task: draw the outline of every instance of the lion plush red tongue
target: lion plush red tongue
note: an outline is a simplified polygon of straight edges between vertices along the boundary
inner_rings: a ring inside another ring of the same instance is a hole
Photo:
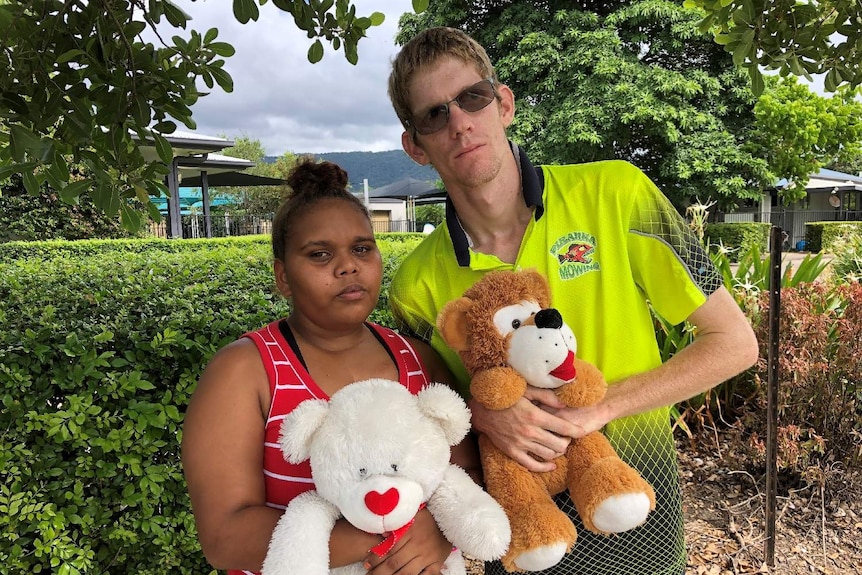
[[[577,375],[577,371],[574,364],[575,356],[573,352],[569,351],[567,359],[556,368],[550,372],[550,375],[565,382],[569,382],[575,379]]]

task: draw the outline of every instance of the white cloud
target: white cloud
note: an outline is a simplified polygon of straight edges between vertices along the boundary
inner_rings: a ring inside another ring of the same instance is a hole
[[[391,61],[398,49],[394,41],[398,20],[403,13],[412,10],[411,0],[353,0],[358,14],[367,16],[376,11],[386,14],[384,25],[370,28],[358,46],[359,59],[356,67],[348,63],[342,50],[334,51],[325,43],[325,57],[314,66],[308,62],[306,54],[312,41],[296,27],[291,16],[268,3],[261,7],[260,19],[242,25],[234,19],[230,0],[178,0],[178,4],[193,18],[189,27],[203,33],[211,27],[219,28],[219,40],[233,44],[237,54],[227,59],[225,67],[234,80],[234,92],[225,93],[216,87],[192,107],[198,133],[211,135],[224,134],[229,137],[245,136],[260,140],[269,155],[279,155],[287,151],[296,152],[379,151],[400,149],[401,128],[389,102],[386,87]]]

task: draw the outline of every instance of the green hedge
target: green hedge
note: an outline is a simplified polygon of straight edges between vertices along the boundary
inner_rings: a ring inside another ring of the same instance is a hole
[[[768,251],[769,232],[771,227],[770,223],[752,222],[738,222],[726,223],[708,223],[705,230],[705,243],[713,250],[720,246],[724,247],[731,261],[736,262],[741,254],[747,253],[751,248],[755,248],[761,253]]]
[[[176,240],[153,238],[144,239],[92,240],[65,241],[59,240],[32,242],[16,242],[0,243],[0,262],[12,262],[23,259],[51,259],[61,257],[83,257],[132,252],[141,254],[150,252],[159,253],[188,253],[200,250],[210,250],[233,246],[270,245],[270,235],[253,235],[223,238]]]
[[[826,222],[807,222],[805,225],[805,236],[808,251],[817,253],[822,251],[826,252],[833,253],[836,243],[846,239],[847,235],[862,235],[862,222],[856,222],[842,221],[838,222],[832,221]]]
[[[28,247],[30,256],[14,261],[0,259],[0,391],[2,398],[0,461],[4,479],[0,487],[0,565],[10,573],[127,574],[206,573],[210,571],[199,549],[179,460],[179,447],[184,409],[202,368],[216,350],[246,332],[289,312],[288,304],[274,290],[269,243],[257,237],[216,240],[87,242],[82,246],[53,242]],[[422,238],[417,234],[400,242],[381,237],[379,241],[386,266],[380,308],[386,304],[387,286],[397,262]],[[378,308],[372,319],[388,323],[388,312]]]

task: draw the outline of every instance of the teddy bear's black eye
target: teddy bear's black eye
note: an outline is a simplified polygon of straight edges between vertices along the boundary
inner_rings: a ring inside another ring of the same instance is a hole
[[[397,473],[398,469],[398,465],[396,464],[391,464],[392,471]]]
[[[513,328],[514,329],[518,329],[521,325],[521,321],[518,319],[514,319],[511,324]]]

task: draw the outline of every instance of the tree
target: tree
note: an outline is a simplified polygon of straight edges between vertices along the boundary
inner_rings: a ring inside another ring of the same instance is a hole
[[[515,91],[517,111],[509,136],[524,146],[534,160],[545,163],[568,163],[618,158],[629,160],[645,171],[681,209],[696,198],[716,200],[723,209],[744,198],[755,199],[777,179],[765,160],[745,149],[754,123],[754,101],[745,74],[734,66],[730,55],[697,28],[702,13],[665,0],[615,1],[587,1],[576,4],[560,1],[524,1],[507,4],[435,0],[422,15],[403,15],[397,40],[401,43],[426,26],[444,24],[464,29],[486,47],[501,79]]]
[[[435,226],[439,226],[445,219],[445,204],[437,202],[439,203],[433,203],[418,205],[415,209],[415,219],[417,223],[425,224],[429,223]]]
[[[205,93],[197,89],[198,78],[210,89],[232,90],[232,79],[222,66],[234,52],[232,45],[218,40],[218,30],[195,31],[165,39],[155,27],[163,19],[178,32],[186,29],[189,17],[170,0],[104,0],[74,1],[46,0],[0,0],[0,181],[21,172],[26,190],[36,196],[45,181],[67,202],[74,203],[81,194],[89,193],[97,207],[112,217],[119,212],[124,227],[136,229],[142,220],[136,199],[155,219],[159,213],[149,197],[169,194],[162,181],[173,151],[162,135],[174,132],[178,122],[194,130],[191,107]],[[323,58],[323,38],[336,50],[342,49],[347,60],[355,64],[358,58],[357,45],[369,27],[383,23],[383,13],[359,17],[349,0],[273,0],[274,6],[293,15],[296,26],[316,40],[307,54],[312,64]],[[268,0],[233,0],[235,18],[244,23],[259,19],[259,7]],[[70,180],[69,163],[84,163],[91,177],[81,180]],[[155,145],[160,161],[147,163],[140,151],[143,144]],[[142,36],[148,28],[158,39],[159,47]],[[414,0],[419,9],[428,0]]]
[[[854,88],[862,85],[862,3],[857,0],[823,0],[811,1],[781,0],[768,2],[764,0],[685,0],[686,5],[700,8],[706,13],[699,29],[713,32],[715,40],[732,54],[735,63],[746,68],[751,78],[753,91],[757,96],[763,92],[764,81],[761,69],[777,70],[781,76],[803,76],[810,80],[813,74],[825,74],[824,85],[827,91],[835,91],[841,84]]]
[[[265,162],[266,152],[260,140],[243,136],[234,139],[235,145],[223,151],[225,155],[246,159],[255,162],[255,166],[250,168],[246,172],[256,175],[280,179],[286,181],[291,169],[296,165],[297,155],[287,151],[272,162]],[[276,212],[288,189],[286,185],[279,186],[224,187],[217,193],[233,196],[237,201],[238,209],[245,214],[254,215],[270,214]]]
[[[810,176],[825,166],[839,166],[859,161],[862,151],[862,104],[854,98],[857,91],[846,87],[839,88],[833,96],[825,98],[810,91],[808,87],[800,84],[792,76],[778,82],[774,89],[767,90],[758,100],[754,109],[756,121],[748,147],[758,156],[766,158],[771,168],[779,177],[787,179],[790,184],[781,193],[788,203],[805,197],[805,188]]]
[[[55,191],[43,185],[38,195],[34,196],[25,191],[21,175],[15,173],[4,185],[0,186],[0,242],[52,240],[58,239],[73,240],[98,238],[102,239],[128,237],[129,233],[122,229],[117,218],[108,218],[103,211],[97,209],[87,197],[75,204],[67,204],[60,199]],[[80,178],[74,167],[72,178]]]

